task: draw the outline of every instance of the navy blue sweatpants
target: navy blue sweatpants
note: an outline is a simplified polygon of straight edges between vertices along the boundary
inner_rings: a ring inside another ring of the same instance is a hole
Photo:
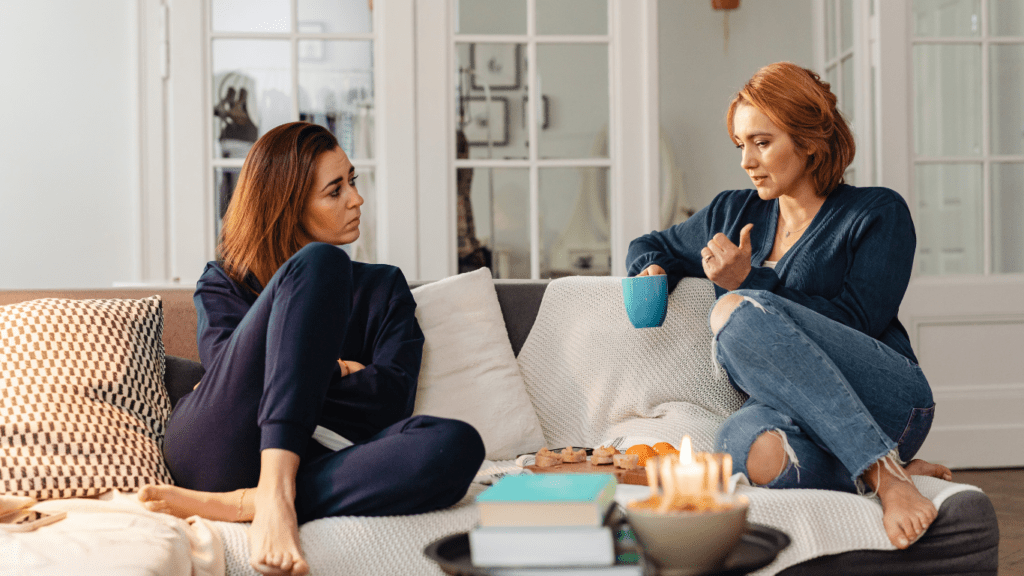
[[[307,246],[294,255],[277,272],[241,320],[203,376],[201,385],[178,402],[167,425],[164,456],[177,484],[189,489],[217,492],[256,487],[259,478],[261,449],[283,448],[301,455],[296,480],[296,509],[300,523],[323,517],[346,515],[390,515],[420,513],[453,505],[464,496],[485,455],[479,432],[462,421],[419,415],[396,422],[364,441],[335,453],[310,439],[320,417],[351,312],[353,286],[351,262],[342,250],[320,244]]]

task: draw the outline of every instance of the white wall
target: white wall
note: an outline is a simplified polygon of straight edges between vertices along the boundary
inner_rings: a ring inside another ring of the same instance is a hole
[[[725,189],[753,187],[750,181],[739,166],[739,153],[726,134],[725,114],[732,97],[760,67],[778,61],[788,60],[808,68],[813,67],[812,0],[747,0],[728,14],[729,41],[727,48],[724,39],[724,12],[712,10],[710,1],[662,0],[659,4],[660,117],[663,131],[670,138],[682,176],[684,189],[692,205],[700,209],[718,193]]]
[[[5,0],[0,7],[0,192],[0,289],[34,288],[105,287],[116,281],[130,281],[138,278],[138,198],[137,55],[135,3],[131,0],[105,0],[101,2],[79,2],[71,0]]]

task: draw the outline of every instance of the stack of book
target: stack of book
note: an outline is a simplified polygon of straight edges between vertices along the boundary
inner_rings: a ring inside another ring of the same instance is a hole
[[[615,576],[639,575],[642,571],[630,531],[619,525],[621,517],[616,511],[614,496],[617,483],[614,475],[598,474],[535,474],[504,477],[476,498],[481,522],[469,534],[471,561],[476,566],[488,568],[492,574],[506,576],[516,575],[571,574],[577,570],[581,573]]]

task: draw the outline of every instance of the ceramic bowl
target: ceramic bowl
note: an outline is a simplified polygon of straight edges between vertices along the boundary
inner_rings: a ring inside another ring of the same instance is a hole
[[[657,567],[659,576],[687,576],[704,573],[718,568],[739,542],[746,526],[746,518],[749,502],[745,495],[722,496],[733,505],[728,510],[709,512],[677,512],[661,513],[648,509],[636,509],[626,506],[627,518],[643,550],[646,560]]]

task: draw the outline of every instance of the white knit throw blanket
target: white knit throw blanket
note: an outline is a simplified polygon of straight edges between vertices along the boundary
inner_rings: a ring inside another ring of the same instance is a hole
[[[669,296],[667,315],[661,328],[634,329],[629,322],[622,299],[621,279],[605,277],[568,277],[548,284],[535,322],[518,356],[519,366],[549,446],[598,446],[604,439],[618,437],[654,437],[677,445],[684,434],[692,436],[694,450],[712,451],[716,430],[726,417],[741,406],[745,398],[732,388],[724,371],[712,361],[711,336],[707,318],[714,296],[712,285],[706,280],[685,278]]]
[[[623,446],[664,440],[677,444],[684,433],[692,436],[696,450],[712,450],[715,431],[726,416],[740,406],[743,398],[730,387],[723,372],[712,363],[707,315],[714,298],[708,281],[685,279],[670,296],[668,315],[662,328],[637,330],[628,323],[621,299],[621,280],[612,278],[566,278],[549,283],[535,324],[519,356],[520,367],[550,446],[590,446],[624,435]],[[442,575],[439,567],[422,554],[428,543],[450,534],[470,530],[479,521],[474,499],[486,486],[474,483],[466,497],[454,507],[426,514],[374,518],[339,517],[316,520],[300,527],[301,544],[313,574],[345,574],[349,576],[408,575]],[[813,490],[770,490],[740,485],[736,490],[751,497],[749,521],[785,530],[793,542],[772,564],[756,574],[766,576],[816,556],[858,549],[893,549],[881,525],[881,508],[877,500],[844,493]],[[224,545],[227,576],[256,575],[248,563],[247,524],[217,522]],[[939,506],[948,495],[970,487],[929,478],[913,477],[923,493]],[[489,473],[516,471],[513,461],[485,462]],[[620,486],[624,496],[636,486]]]
[[[661,328],[634,329],[629,322],[622,299],[621,279],[573,277],[552,281],[547,287],[535,322],[517,360],[549,446],[595,446],[624,435],[622,446],[663,441],[677,445],[683,433],[692,436],[695,450],[712,451],[716,430],[726,416],[740,407],[744,398],[731,387],[723,371],[713,360],[707,318],[715,296],[708,280],[684,278],[669,297],[667,316]],[[860,549],[893,550],[882,525],[882,510],[878,499],[826,490],[772,490],[750,486],[742,476],[736,490],[751,499],[748,521],[781,529],[791,537],[793,543],[769,566],[755,574],[767,576],[810,558]],[[915,475],[915,484],[938,508],[948,495],[973,487]]]

